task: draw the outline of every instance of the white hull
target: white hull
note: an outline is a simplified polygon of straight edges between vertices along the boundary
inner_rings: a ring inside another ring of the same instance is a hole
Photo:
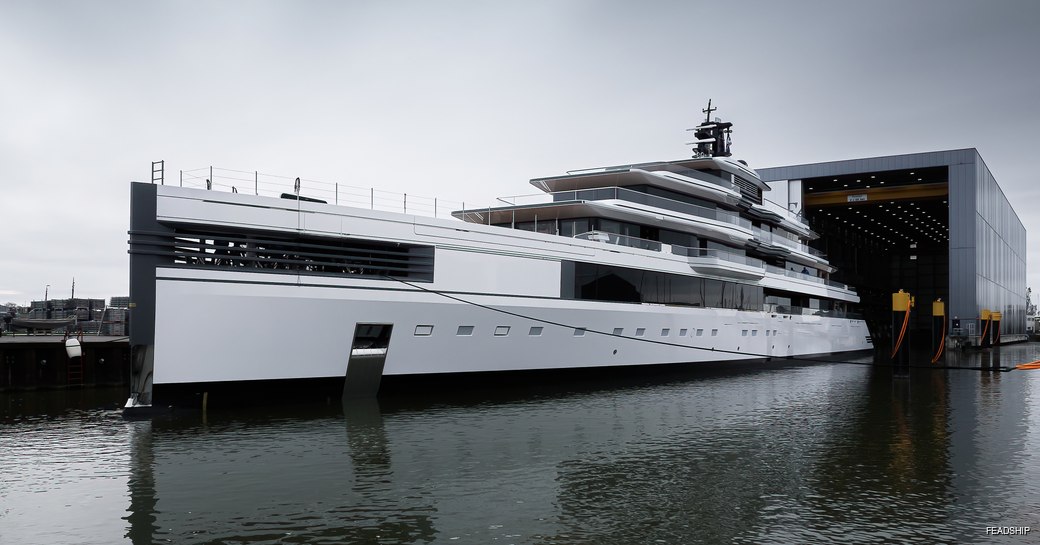
[[[258,284],[175,280],[164,270],[158,284],[154,384],[334,377],[345,377],[356,323],[393,323],[383,375],[560,369],[738,360],[843,352],[870,349],[868,329],[862,320],[732,310],[452,293],[452,297],[484,306],[479,307],[401,284],[361,288]],[[460,326],[473,328],[470,335],[458,335]],[[416,336],[425,326],[433,326],[429,335]],[[531,335],[531,327],[542,327],[541,335]],[[584,334],[576,337],[574,328],[585,328]]]

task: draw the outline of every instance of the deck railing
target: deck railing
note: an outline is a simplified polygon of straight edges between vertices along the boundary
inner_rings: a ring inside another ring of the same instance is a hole
[[[821,284],[840,289],[855,292],[855,288],[846,284],[814,276],[809,273],[801,272],[794,270],[790,270],[767,264],[766,271],[773,274],[784,275],[789,277]]]
[[[801,212],[795,212],[788,209],[776,202],[766,198],[763,198],[763,207],[771,211],[781,215],[794,222],[802,225],[807,228],[810,228],[807,217]]]
[[[767,264],[762,260],[742,254],[736,251],[729,251],[715,248],[711,249],[695,248],[678,245],[670,245],[670,250],[672,254],[690,257],[712,257],[731,262],[765,269],[766,272],[855,292],[855,288],[846,284],[817,277],[809,273],[804,273]],[[601,231],[590,231],[575,235],[574,238],[599,242],[659,252],[663,250],[664,246],[661,242]]]
[[[441,199],[411,194],[386,191],[370,187],[360,187],[341,183],[239,170],[215,167],[204,167],[195,169],[179,171],[178,186],[191,187],[219,191],[277,197],[287,194],[320,200],[330,204],[384,211],[398,212],[433,217],[451,217],[451,211],[465,208],[465,202]]]
[[[796,236],[778,232],[771,232],[761,228],[753,227],[752,230],[755,238],[762,241],[781,245],[791,249],[797,250],[817,257],[826,258],[826,254],[803,243],[797,240]]]
[[[634,237],[601,231],[589,231],[574,236],[574,238],[599,242],[654,251],[661,251],[663,246],[660,242]]]
[[[762,260],[744,255],[737,252],[718,249],[695,248],[672,245],[672,254],[690,257],[706,257],[715,258],[733,263],[745,265],[757,268],[764,268],[765,264]]]

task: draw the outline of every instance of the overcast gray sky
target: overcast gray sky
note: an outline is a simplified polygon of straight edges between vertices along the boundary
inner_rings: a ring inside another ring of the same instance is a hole
[[[1040,215],[1034,213],[1040,190],[1035,182],[1037,130],[1040,125],[1040,1],[700,2],[488,1],[188,2],[0,0],[0,300],[22,303],[41,298],[48,283],[52,297],[67,297],[74,276],[79,296],[105,297],[128,294],[127,232],[129,181],[150,179],[150,161],[165,159],[168,179],[179,171],[212,165],[483,204],[497,196],[533,193],[526,180],[579,168],[689,156],[684,129],[696,124],[709,97],[735,125],[734,153],[758,167],[970,147],[977,148],[1025,224],[1030,236],[1029,285],[1040,289]]]

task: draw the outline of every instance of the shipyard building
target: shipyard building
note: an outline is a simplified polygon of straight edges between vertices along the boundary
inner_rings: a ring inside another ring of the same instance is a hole
[[[868,320],[883,328],[889,322],[891,293],[903,289],[916,297],[913,328],[922,330],[930,328],[932,300],[946,301],[946,316],[959,319],[963,335],[977,335],[975,319],[985,310],[1002,313],[1002,332],[1011,335],[1026,334],[1026,229],[976,149],[964,149],[757,169],[762,179],[774,189],[767,198],[807,217],[813,230],[821,236],[811,245],[825,252],[837,270],[832,279],[857,287]]]

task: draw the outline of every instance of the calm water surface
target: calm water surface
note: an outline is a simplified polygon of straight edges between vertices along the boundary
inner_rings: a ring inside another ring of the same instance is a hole
[[[122,390],[0,394],[0,543],[512,543],[535,544],[924,542],[929,543],[1040,543],[1040,371],[991,372],[914,370],[909,379],[894,378],[888,369],[846,364],[819,364],[745,372],[703,372],[596,383],[579,388],[544,387],[383,398],[363,403],[267,408],[194,414],[126,422],[114,408],[126,397]],[[1040,359],[1040,345],[1004,347],[1003,366]],[[987,536],[986,526],[1030,526],[1028,536]]]

